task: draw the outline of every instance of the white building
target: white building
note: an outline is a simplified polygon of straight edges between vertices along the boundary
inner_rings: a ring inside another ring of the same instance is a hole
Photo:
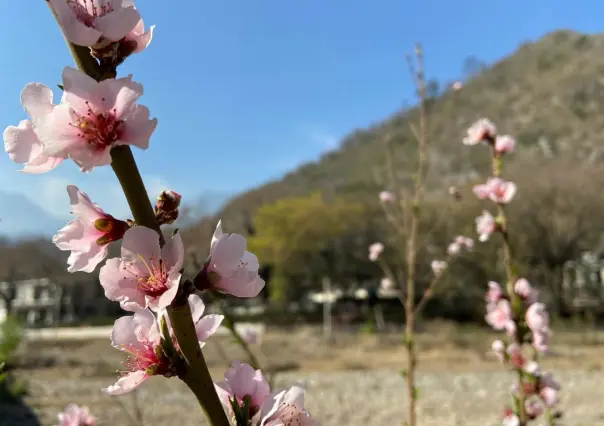
[[[29,325],[50,325],[55,323],[59,318],[62,303],[62,289],[48,278],[21,280],[12,284],[7,282],[0,282],[0,291],[4,293],[14,292],[11,309],[15,315],[21,318]],[[0,297],[0,322],[6,318],[7,314],[7,308],[5,300]]]

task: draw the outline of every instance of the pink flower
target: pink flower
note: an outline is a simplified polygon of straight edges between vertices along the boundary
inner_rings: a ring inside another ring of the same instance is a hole
[[[504,361],[505,359],[505,355],[506,347],[504,342],[500,340],[495,340],[492,344],[491,348],[493,353],[495,354],[500,361]]]
[[[543,411],[543,409],[541,405],[538,400],[534,399],[527,399],[525,402],[525,410],[526,414],[530,419],[534,419],[540,415]]]
[[[431,268],[435,276],[439,276],[445,271],[448,266],[447,262],[445,261],[437,260],[433,260],[431,263]]]
[[[505,330],[509,332],[515,329],[515,325],[512,319],[512,313],[509,301],[505,299],[500,299],[499,301],[493,304],[487,305],[487,309],[486,322],[495,330]]]
[[[549,329],[541,331],[532,331],[532,346],[538,351],[542,353],[548,352],[549,348],[549,341],[550,333]]]
[[[523,371],[533,376],[538,376],[541,372],[540,368],[537,362],[533,361],[530,361],[523,365]]]
[[[63,72],[64,97],[62,103],[54,107],[52,113],[45,115],[34,121],[34,127],[44,147],[42,154],[51,157],[69,157],[80,166],[82,171],[89,171],[98,166],[111,164],[110,150],[115,146],[122,145],[133,145],[145,150],[148,146],[149,139],[157,124],[157,119],[150,120],[148,108],[134,103],[143,94],[142,85],[132,82],[131,77],[116,79],[109,79],[98,82],[74,68],[66,67]]]
[[[461,250],[461,248],[460,244],[454,242],[450,244],[447,249],[447,253],[451,256],[458,254]]]
[[[150,43],[152,39],[153,31],[155,27],[154,25],[150,26],[146,32],[144,29],[144,23],[142,19],[140,19],[134,28],[126,35],[124,40],[127,42],[131,42],[135,43],[135,47],[132,53],[139,53],[145,49]]]
[[[559,383],[553,378],[552,374],[548,372],[545,372],[540,375],[538,385],[538,392],[540,397],[545,405],[550,408],[554,407],[558,402],[558,393],[561,388]]]
[[[246,241],[244,237],[238,234],[226,234],[222,232],[221,224],[219,220],[211,244],[209,261],[198,276],[204,277],[210,282],[199,285],[205,289],[209,286],[220,293],[230,294],[236,297],[249,298],[257,296],[264,287],[265,282],[258,274],[259,265],[257,257],[246,250]]]
[[[212,314],[203,316],[205,309],[205,305],[203,301],[199,296],[193,294],[188,297],[188,301],[192,316],[192,320],[195,325],[196,335],[201,348],[205,347],[205,341],[216,332],[224,319],[224,315]],[[168,315],[165,309],[161,309],[158,313],[158,316],[164,318],[169,328],[171,337],[176,347],[178,347],[175,336],[172,333],[171,323]]]
[[[474,241],[470,238],[462,236],[457,236],[452,243],[448,246],[447,253],[450,255],[456,255],[464,248],[468,250],[472,250],[474,245]]]
[[[377,242],[372,244],[369,246],[369,260],[375,262],[379,257],[384,250],[384,246],[381,242]]]
[[[105,291],[105,296],[110,300],[119,301],[123,309],[132,310],[149,307],[154,310],[165,308],[171,303],[177,293],[181,277],[180,271],[182,267],[184,258],[184,248],[179,232],[160,249],[159,234],[154,230],[141,226],[135,226],[124,233],[121,251],[121,258],[110,258],[100,270],[99,280]]]
[[[320,426],[319,422],[311,418],[310,414],[304,408],[304,389],[299,385],[293,385],[290,389],[279,392],[268,397],[265,401],[262,407],[260,416],[261,420],[259,426],[283,426],[287,425],[306,426]]]
[[[549,408],[553,408],[558,404],[559,400],[558,391],[552,388],[548,387],[544,387],[539,391],[539,395],[545,405]]]
[[[131,0],[49,0],[51,6],[56,13],[57,19],[62,28],[66,38],[76,45],[97,47],[99,45],[103,46],[109,42],[116,42],[127,36],[135,27],[141,18],[139,14],[135,9]]]
[[[474,123],[467,131],[467,136],[463,140],[464,145],[475,145],[483,141],[487,140],[491,140],[495,137],[496,133],[496,128],[494,124],[486,118],[483,118]]]
[[[60,250],[71,251],[67,262],[69,266],[67,270],[71,272],[83,271],[88,273],[93,272],[97,265],[108,255],[108,243],[121,239],[129,226],[126,222],[118,220],[107,214],[84,193],[79,190],[76,186],[68,185],[67,190],[70,199],[71,211],[76,217],[57,233],[53,238],[53,242]]]
[[[520,422],[518,417],[517,415],[513,413],[509,413],[504,417],[503,422],[503,426],[520,426]]]
[[[244,404],[244,399],[249,397],[249,418],[253,417],[260,409],[264,401],[270,394],[270,389],[268,383],[260,370],[254,370],[250,365],[236,361],[232,363],[232,367],[224,374],[224,381],[215,383],[216,390],[226,412],[232,414],[233,409],[231,403],[233,400],[241,408]]]
[[[490,304],[494,304],[498,302],[503,296],[503,292],[499,283],[493,281],[489,281],[488,284],[488,290],[485,296],[485,301]]]
[[[525,317],[526,323],[530,330],[534,332],[544,332],[549,330],[549,316],[546,309],[545,305],[542,303],[533,303],[527,310]]]
[[[501,136],[496,136],[494,148],[496,153],[501,154],[512,152],[514,150],[516,142],[513,137],[506,135]]]
[[[389,204],[394,202],[395,201],[395,197],[391,192],[387,191],[383,191],[379,193],[380,202],[381,202],[385,204]]]
[[[57,417],[59,422],[58,426],[92,426],[96,423],[96,419],[90,414],[88,407],[84,406],[80,407],[74,404],[69,404],[62,413],[59,413]]]
[[[479,199],[484,199],[488,198],[497,203],[502,204],[509,203],[515,195],[517,190],[516,186],[513,182],[509,182],[497,177],[492,177],[487,180],[487,183],[474,186],[473,191]]]
[[[161,349],[161,332],[156,318],[151,311],[145,309],[137,311],[134,315],[122,317],[115,321],[111,337],[112,346],[130,355],[123,364],[125,370],[115,384],[103,389],[107,394],[118,395],[132,391],[152,375],[163,375],[169,377],[177,374],[171,361],[163,353]]]
[[[8,153],[10,159],[15,162],[24,165],[23,172],[30,173],[42,173],[50,171],[59,165],[65,158],[65,156],[48,157],[42,154],[43,148],[35,128],[34,122],[51,113],[55,107],[52,103],[53,95],[52,91],[46,86],[36,83],[30,83],[25,86],[21,93],[21,103],[31,120],[21,120],[18,126],[9,126],[4,130],[3,135],[5,151]]]
[[[515,283],[514,288],[514,292],[518,295],[528,304],[532,304],[536,302],[538,294],[537,290],[534,289],[527,280],[523,278],[519,278]]]
[[[515,367],[519,369],[523,368],[526,362],[525,358],[522,354],[521,348],[519,344],[515,342],[508,344],[506,351],[509,358],[510,363]]]
[[[452,88],[454,92],[460,91],[463,87],[463,83],[459,81],[457,81],[452,84]]]
[[[121,317],[114,324],[111,338],[112,346],[129,354],[128,358],[123,364],[125,370],[115,384],[103,390],[107,393],[114,395],[124,394],[136,388],[149,377],[153,375],[162,375],[170,378],[178,373],[171,360],[166,357],[161,347],[162,338],[169,339],[174,347],[178,349],[178,344],[172,332],[169,318],[164,310],[159,311],[157,316],[165,319],[170,335],[162,336],[156,316],[149,309],[140,309],[135,311],[134,315]],[[190,295],[188,300],[200,347],[204,346],[207,339],[216,332],[224,317],[220,315],[203,315],[205,307],[200,297],[196,295]]]
[[[486,210],[484,210],[481,216],[476,218],[476,229],[479,236],[479,241],[484,242],[488,240],[490,236],[497,228],[496,219]]]

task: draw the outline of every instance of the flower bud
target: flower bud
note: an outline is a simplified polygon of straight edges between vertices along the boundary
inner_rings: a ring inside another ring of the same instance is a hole
[[[158,195],[155,206],[155,212],[156,218],[159,224],[171,224],[178,218],[179,212],[178,208],[179,208],[181,200],[181,195],[171,190],[163,191]]]

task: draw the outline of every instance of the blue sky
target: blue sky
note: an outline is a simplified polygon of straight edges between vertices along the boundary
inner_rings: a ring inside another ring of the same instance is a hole
[[[364,127],[391,114],[413,96],[403,56],[418,41],[424,44],[428,76],[449,82],[460,75],[464,59],[471,55],[489,63],[513,51],[518,44],[562,27],[585,32],[601,32],[604,21],[604,3],[596,1],[516,0],[250,0],[212,1],[202,0],[160,1],[138,0],[137,6],[147,24],[156,24],[155,36],[148,50],[132,57],[120,69],[120,74],[134,73],[134,79],[146,85],[142,101],[160,121],[148,151],[134,151],[151,192],[167,187],[182,193],[189,202],[207,194],[238,192],[277,177],[303,162],[315,160],[324,151],[335,148],[340,139],[355,128]],[[4,1],[0,18],[0,36],[3,42],[0,64],[0,124],[2,128],[26,118],[19,104],[19,93],[26,82],[37,81],[53,87],[59,84],[62,67],[73,64],[60,34],[43,0]],[[57,170],[42,176],[22,175],[6,156],[0,156],[0,190],[22,193],[54,217],[68,217],[66,183],[77,184],[110,213],[126,214],[126,206],[109,167],[83,175],[70,163],[62,164]]]

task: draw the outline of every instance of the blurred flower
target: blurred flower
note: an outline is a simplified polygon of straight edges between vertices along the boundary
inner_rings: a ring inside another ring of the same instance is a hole
[[[493,140],[496,134],[496,127],[492,122],[485,118],[483,118],[474,123],[467,131],[467,136],[463,140],[464,145],[475,145],[483,141],[488,140]]]
[[[369,246],[369,260],[375,262],[384,250],[384,246],[381,242],[377,242],[372,244]]]

